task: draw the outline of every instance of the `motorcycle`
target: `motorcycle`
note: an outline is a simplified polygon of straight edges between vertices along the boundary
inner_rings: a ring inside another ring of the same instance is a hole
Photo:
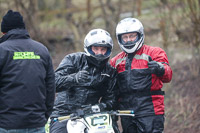
[[[95,105],[93,106],[89,106],[83,109],[79,109],[74,113],[70,115],[56,118],[57,120],[61,122],[61,121],[68,120],[66,127],[68,133],[120,133],[118,129],[116,130],[113,126],[113,121],[112,117],[115,116],[129,116],[133,117],[135,116],[134,111],[130,110],[125,110],[107,111],[100,111],[100,109]]]

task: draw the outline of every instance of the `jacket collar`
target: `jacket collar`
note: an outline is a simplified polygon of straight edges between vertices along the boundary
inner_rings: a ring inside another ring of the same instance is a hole
[[[26,39],[30,38],[28,31],[25,29],[14,29],[7,32],[7,33],[0,38],[0,43],[2,43],[7,40],[18,39]]]

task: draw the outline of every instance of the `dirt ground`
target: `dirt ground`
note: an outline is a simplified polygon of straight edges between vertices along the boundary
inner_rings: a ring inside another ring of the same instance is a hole
[[[183,62],[177,62],[175,66],[172,66],[173,72],[173,77],[172,82],[170,87],[166,92],[165,104],[166,110],[166,114],[165,133],[195,133],[200,132],[200,102],[199,104],[200,98],[200,69],[199,60],[186,60]]]

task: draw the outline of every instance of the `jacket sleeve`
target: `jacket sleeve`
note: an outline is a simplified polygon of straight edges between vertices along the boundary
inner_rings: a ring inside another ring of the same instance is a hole
[[[0,48],[0,74],[1,72],[3,67],[7,58],[8,58],[8,54],[1,46]]]
[[[169,64],[167,56],[164,50],[158,47],[156,47],[153,51],[151,55],[152,59],[155,61],[162,63],[164,66],[165,72],[163,76],[161,77],[160,78],[163,83],[167,83],[171,81],[172,77],[172,70]]]
[[[106,104],[106,108],[104,109],[111,110],[115,110],[117,106],[117,99],[118,93],[117,78],[117,71],[114,69],[113,68],[114,72],[112,76],[112,77],[108,83],[108,89],[106,91],[105,95],[102,97],[101,102],[102,103]]]
[[[47,120],[51,114],[53,110],[54,101],[55,97],[55,78],[54,71],[52,63],[51,57],[49,56],[47,69],[45,83],[46,81],[46,106],[47,110],[45,114],[46,118]]]
[[[3,66],[3,52],[1,46],[0,49],[0,74]]]
[[[76,65],[74,63],[76,60],[74,56],[68,55],[67,55],[61,62],[55,72],[55,78],[56,88],[56,92],[60,92],[65,90],[71,87],[72,87],[75,82],[75,81],[74,77],[76,73],[75,74],[76,70]]]

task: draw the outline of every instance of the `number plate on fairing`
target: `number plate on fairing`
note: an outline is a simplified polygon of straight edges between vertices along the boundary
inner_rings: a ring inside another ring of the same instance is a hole
[[[113,131],[112,124],[112,120],[109,114],[105,113],[101,113],[99,114],[95,114],[85,117],[86,122],[90,131],[95,131],[95,132],[99,131],[103,132],[101,131]]]

